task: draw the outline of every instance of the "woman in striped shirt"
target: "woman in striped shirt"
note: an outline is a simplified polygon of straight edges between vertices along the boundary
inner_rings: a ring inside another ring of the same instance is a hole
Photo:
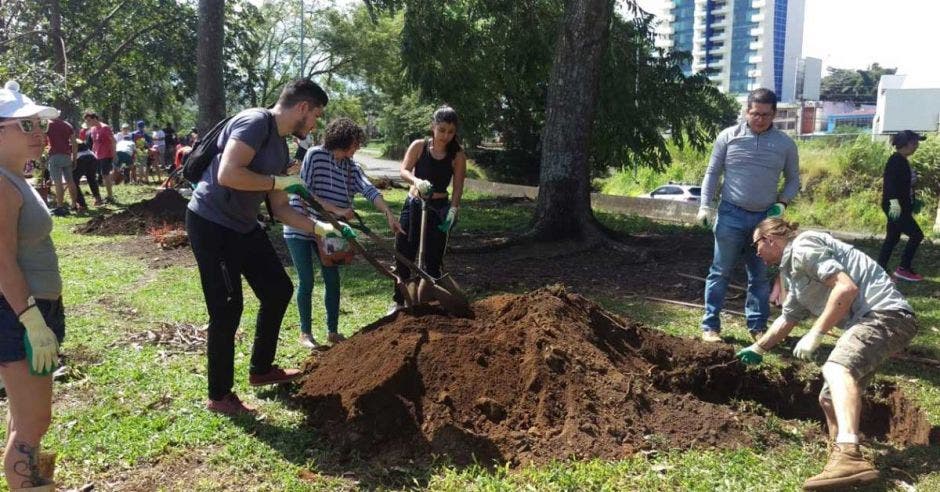
[[[324,145],[310,148],[303,159],[300,176],[308,189],[328,211],[339,217],[348,219],[352,218],[353,195],[358,193],[373,203],[385,216],[390,229],[396,234],[404,234],[403,229],[378,190],[369,181],[360,167],[352,158],[364,139],[364,132],[355,122],[347,118],[338,118],[330,123],[325,130]],[[298,275],[299,284],[296,292],[301,328],[300,343],[309,348],[315,348],[317,344],[312,334],[311,323],[313,276],[313,257],[317,258],[324,281],[325,293],[324,298],[329,342],[336,343],[345,339],[338,331],[340,289],[339,270],[338,265],[326,266],[320,257],[315,237],[309,233],[284,225],[284,236]],[[318,214],[298,197],[291,194],[290,202],[291,206],[317,220],[321,219]]]

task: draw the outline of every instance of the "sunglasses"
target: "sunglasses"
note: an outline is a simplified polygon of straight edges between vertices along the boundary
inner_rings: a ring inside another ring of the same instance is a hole
[[[0,123],[0,126],[10,126],[15,123],[18,125],[22,132],[29,134],[38,130],[44,133],[48,130],[49,122],[47,119],[17,119]]]
[[[760,242],[767,238],[765,237],[767,236],[761,236],[755,240],[751,243],[752,248],[757,249],[758,246]]]

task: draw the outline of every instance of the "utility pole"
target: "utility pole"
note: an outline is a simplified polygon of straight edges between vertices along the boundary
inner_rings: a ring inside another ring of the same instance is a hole
[[[300,59],[300,76],[303,77],[305,76],[305,66],[304,49],[305,27],[305,21],[304,16],[305,12],[304,4],[304,0],[300,0],[300,45],[299,53]]]

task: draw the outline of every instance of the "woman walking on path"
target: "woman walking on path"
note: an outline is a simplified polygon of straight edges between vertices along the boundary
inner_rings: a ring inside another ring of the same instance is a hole
[[[910,130],[904,130],[892,136],[891,142],[897,151],[891,155],[885,166],[882,201],[881,205],[888,219],[886,236],[879,255],[878,264],[887,271],[889,261],[902,233],[908,236],[908,242],[902,254],[900,264],[893,274],[894,278],[918,283],[923,277],[915,272],[911,265],[914,256],[924,236],[922,231],[913,217],[914,195],[913,185],[916,180],[916,175],[912,170],[908,160],[925,138]]]
[[[50,469],[43,473],[40,464],[40,444],[51,422],[52,404],[52,372],[58,361],[58,346],[64,338],[65,323],[61,296],[62,286],[57,256],[50,234],[54,225],[45,203],[23,177],[23,168],[26,161],[39,158],[45,146],[45,122],[60,113],[54,108],[37,105],[20,93],[18,84],[9,81],[0,92],[0,295],[0,376],[6,388],[9,404],[7,441],[4,456],[4,471],[10,490],[55,491]]]
[[[360,167],[352,158],[364,139],[364,132],[355,122],[347,118],[338,118],[327,126],[323,145],[310,148],[305,155],[301,168],[300,176],[306,187],[327,211],[341,218],[349,219],[353,217],[353,194],[359,193],[374,204],[384,215],[391,230],[397,235],[405,233],[377,188],[371,184]],[[315,211],[298,197],[291,195],[290,202],[292,207],[318,221],[315,235],[289,226],[284,226],[284,237],[299,278],[296,295],[301,327],[300,343],[310,349],[318,346],[312,334],[312,318],[313,258],[319,263],[325,289],[324,298],[329,343],[337,343],[345,339],[338,331],[340,292],[339,266],[322,257],[317,241],[327,241],[327,232],[338,233]]]
[[[445,105],[438,108],[432,116],[432,138],[415,140],[409,147],[401,165],[401,176],[411,187],[400,217],[400,222],[406,233],[396,237],[396,249],[414,261],[419,250],[422,210],[422,199],[426,202],[428,223],[425,227],[424,262],[423,269],[436,279],[442,276],[441,269],[448,236],[457,218],[462,195],[466,170],[466,156],[457,137],[459,119],[455,109]],[[406,279],[411,276],[410,269],[401,262],[396,262],[396,271],[400,278]],[[394,303],[389,312],[393,312],[403,307],[404,300],[397,288],[393,295]],[[448,189],[453,181],[453,193],[449,196]]]

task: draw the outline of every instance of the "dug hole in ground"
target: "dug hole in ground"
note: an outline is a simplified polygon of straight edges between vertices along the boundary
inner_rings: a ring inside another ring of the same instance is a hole
[[[570,458],[617,459],[646,450],[772,446],[784,436],[764,431],[766,418],[823,420],[817,401],[821,378],[804,382],[791,367],[777,374],[747,369],[736,361],[731,347],[668,335],[608,312],[586,298],[559,287],[548,287],[520,295],[498,295],[475,302],[473,319],[455,318],[429,307],[415,307],[378,320],[347,341],[309,359],[296,398],[340,459],[367,458],[375,464],[426,463],[441,455],[457,464],[476,462],[518,465]],[[862,433],[867,437],[905,445],[926,444],[931,430],[924,412],[893,385],[882,385],[864,401]]]

